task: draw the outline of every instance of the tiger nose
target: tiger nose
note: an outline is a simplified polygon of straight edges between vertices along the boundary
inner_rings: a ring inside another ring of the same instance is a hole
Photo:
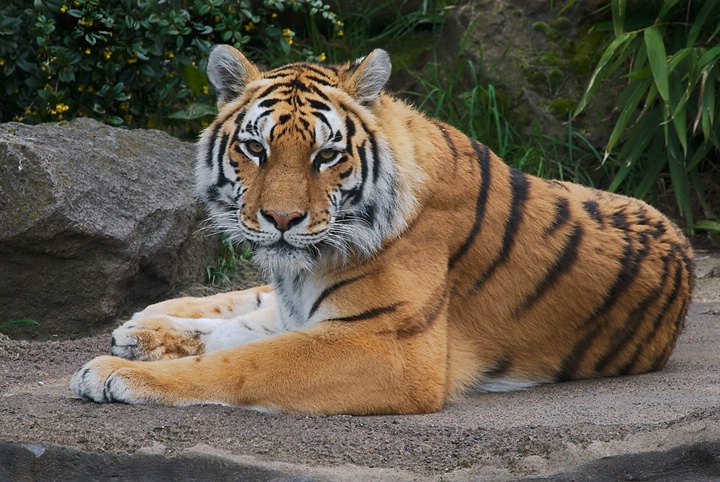
[[[307,213],[293,212],[288,214],[283,212],[277,212],[273,210],[264,210],[260,212],[267,220],[274,224],[277,229],[282,232],[299,223],[304,219]]]

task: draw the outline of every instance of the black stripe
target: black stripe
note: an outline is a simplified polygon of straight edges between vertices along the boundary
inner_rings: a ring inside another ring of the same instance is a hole
[[[222,186],[231,182],[224,174],[223,164],[223,160],[227,146],[228,142],[230,136],[227,134],[223,134],[218,150],[217,156],[216,156],[218,164],[218,178],[215,186]]]
[[[324,86],[332,86],[332,84],[326,79],[322,79],[316,76],[308,75],[307,74],[306,79],[317,83]]]
[[[448,300],[448,294],[447,290],[444,286],[440,292],[440,293],[431,298],[432,303],[431,306],[423,308],[423,312],[427,314],[416,323],[408,327],[401,327],[396,331],[397,337],[404,338],[417,335],[426,331],[431,327],[442,312]]]
[[[279,125],[283,125],[289,121],[291,120],[292,116],[291,114],[283,114],[278,117],[278,123]]]
[[[551,225],[546,228],[544,234],[547,238],[548,237],[553,234],[558,229],[565,224],[566,224],[570,217],[569,203],[567,199],[563,197],[557,197],[555,205],[555,216]]]
[[[346,127],[347,151],[350,152],[352,151],[352,147],[353,137],[355,135],[356,129],[355,124],[349,116],[347,116],[345,121]]]
[[[501,247],[497,256],[483,274],[476,280],[471,289],[470,292],[476,293],[489,278],[493,276],[497,268],[507,260],[510,252],[514,244],[516,235],[523,218],[523,210],[524,204],[528,197],[529,186],[528,179],[525,173],[514,168],[510,168],[509,176],[510,178],[511,196],[510,211],[507,219]]]
[[[580,325],[580,329],[589,331],[584,337],[576,343],[571,352],[563,361],[557,378],[562,381],[571,379],[571,370],[575,369],[582,359],[594,340],[599,336],[606,323],[601,323],[601,318],[607,314],[616,303],[622,294],[627,291],[637,275],[641,263],[650,249],[646,246],[637,252],[633,247],[631,237],[626,234],[626,244],[624,250],[623,257],[620,261],[621,268],[613,284],[601,303]],[[620,218],[615,221],[625,220],[624,213],[616,213]]]
[[[264,100],[257,105],[262,108],[267,108],[271,107],[279,102],[280,102],[280,100],[276,98],[270,98],[272,99],[268,99]]]
[[[214,163],[214,150],[216,142],[218,132],[221,128],[221,124],[217,123],[212,130],[210,141],[206,144],[210,147],[207,151],[205,162],[206,162],[207,167],[212,167]]]
[[[311,86],[310,91],[322,99],[327,102],[331,102],[330,98],[323,92],[319,89],[314,86]]]
[[[354,192],[355,202],[359,202],[362,196],[362,192],[367,178],[368,162],[366,153],[365,144],[357,147],[358,156],[360,160],[360,168],[361,180],[359,185],[354,187],[352,191]]]
[[[347,316],[345,317],[333,318],[329,321],[342,321],[344,322],[357,321],[369,319],[385,314],[395,312],[402,303],[396,303],[391,305],[382,307],[374,308],[355,315]]]
[[[331,111],[330,107],[324,103],[310,98],[309,102],[310,106],[314,109],[321,111]]]
[[[449,258],[448,269],[452,269],[463,257],[474,241],[480,229],[485,213],[490,183],[491,179],[489,150],[488,147],[476,141],[471,139],[472,146],[475,152],[480,169],[480,185],[478,195],[476,202],[475,217],[471,230],[463,243],[457,251]]]
[[[380,170],[380,162],[379,149],[378,144],[374,135],[370,133],[368,133],[371,145],[373,157],[372,168],[372,175],[373,183],[377,184],[379,178]]]
[[[308,319],[310,319],[319,307],[322,302],[331,294],[344,286],[364,278],[368,274],[363,274],[358,276],[340,281],[330,286],[323,290],[319,296],[313,304],[310,310],[308,315]]]
[[[667,256],[663,258],[664,264],[663,273],[656,287],[644,297],[640,303],[634,308],[620,328],[609,339],[613,341],[603,355],[601,355],[595,365],[594,370],[599,374],[605,370],[609,365],[619,357],[638,333],[638,329],[640,328],[651,305],[656,302],[664,289],[670,275],[669,270],[669,260]]]
[[[502,354],[495,360],[492,367],[484,371],[484,375],[490,378],[496,378],[504,376],[508,372],[512,365],[512,362],[510,358],[507,354]]]
[[[280,88],[282,88],[286,86],[281,83],[276,83],[269,86],[260,94],[255,98],[261,98],[265,97],[276,90]]]
[[[545,276],[520,306],[514,315],[516,316],[531,308],[534,304],[546,294],[548,290],[554,286],[562,274],[568,271],[575,263],[577,259],[579,246],[583,239],[584,231],[580,225],[576,224],[571,233],[567,238],[562,251],[548,270]]]
[[[452,154],[453,168],[453,172],[457,172],[458,160],[458,154],[457,149],[454,142],[450,136],[449,132],[442,126],[440,129],[449,148]]]
[[[332,132],[332,127],[325,115],[320,112],[316,111],[310,113],[319,119],[326,125],[328,129]],[[308,127],[310,126],[305,126]]]
[[[662,326],[667,313],[668,308],[675,302],[680,292],[680,285],[682,277],[683,266],[679,262],[675,274],[672,289],[666,298],[661,308],[653,321],[651,329],[640,343],[638,343],[633,354],[619,372],[623,375],[630,373],[645,349],[649,346],[652,340],[657,334]],[[683,316],[680,312],[678,316]]]
[[[329,73],[325,70],[322,68],[310,63],[303,63],[302,66],[305,70],[308,70],[313,72],[326,78],[323,82],[329,82],[330,80]],[[328,83],[327,85],[333,85]]]
[[[601,211],[600,213],[599,204],[595,201],[589,200],[583,202],[583,206],[585,210],[591,217],[593,219],[602,227],[604,227],[603,218]]]
[[[352,173],[353,169],[351,166],[349,169],[339,174],[339,178],[341,179],[345,179],[346,178]]]

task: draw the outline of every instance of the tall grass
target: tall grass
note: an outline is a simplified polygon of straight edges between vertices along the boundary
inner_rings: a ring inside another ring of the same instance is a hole
[[[520,132],[508,117],[493,85],[483,83],[473,62],[462,54],[462,42],[460,52],[450,64],[436,60],[427,64],[424,74],[416,76],[421,92],[408,93],[416,102],[417,106],[429,115],[444,120],[470,136],[486,144],[508,164],[540,177],[572,181],[592,186],[598,176],[591,173],[585,166],[601,164],[602,156],[582,134],[573,128],[572,119],[568,121],[567,137],[560,139],[536,133],[527,134]]]
[[[709,219],[696,225],[693,205],[697,203],[705,217],[713,217],[712,206],[706,195],[706,179],[710,177],[720,181],[720,101],[715,100],[720,93],[720,0],[686,1],[671,0],[633,3],[630,10],[625,0],[611,0],[610,5],[612,21],[594,28],[611,32],[610,40],[598,62],[585,93],[576,111],[576,115],[583,111],[592,98],[605,91],[619,76],[622,80],[621,91],[617,98],[618,118],[605,148],[604,159],[614,166],[615,174],[609,186],[610,191],[620,190],[639,198],[656,199],[664,187],[671,190],[680,213],[690,225],[700,229],[715,226]],[[710,186],[712,192],[720,196],[720,188]]]

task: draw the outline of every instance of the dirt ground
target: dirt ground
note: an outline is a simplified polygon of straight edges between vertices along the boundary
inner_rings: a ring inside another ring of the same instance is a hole
[[[652,480],[709,480],[720,473],[720,255],[699,251],[698,256],[698,285],[686,328],[668,365],[660,372],[632,377],[553,384],[515,393],[474,395],[431,415],[367,417],[265,414],[236,408],[209,406],[182,408],[92,404],[76,398],[67,388],[71,373],[92,357],[109,352],[109,333],[78,340],[41,342],[15,341],[0,334],[0,480],[292,480],[519,480],[531,477],[550,477],[555,480]]]

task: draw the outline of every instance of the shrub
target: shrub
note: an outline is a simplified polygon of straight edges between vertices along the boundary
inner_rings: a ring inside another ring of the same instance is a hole
[[[214,114],[214,97],[210,96],[207,78],[204,73],[207,55],[215,43],[228,43],[242,49],[254,60],[273,65],[295,60],[323,60],[322,41],[342,36],[343,24],[322,0],[265,0],[255,9],[249,0],[37,0],[28,9],[26,0],[10,0],[0,7],[0,68],[3,78],[0,87],[4,102],[0,111],[2,121],[16,120],[28,123],[55,121],[79,116],[96,118],[112,125],[160,128],[179,134],[195,134],[206,116]],[[311,40],[307,34],[310,26],[313,30]]]

